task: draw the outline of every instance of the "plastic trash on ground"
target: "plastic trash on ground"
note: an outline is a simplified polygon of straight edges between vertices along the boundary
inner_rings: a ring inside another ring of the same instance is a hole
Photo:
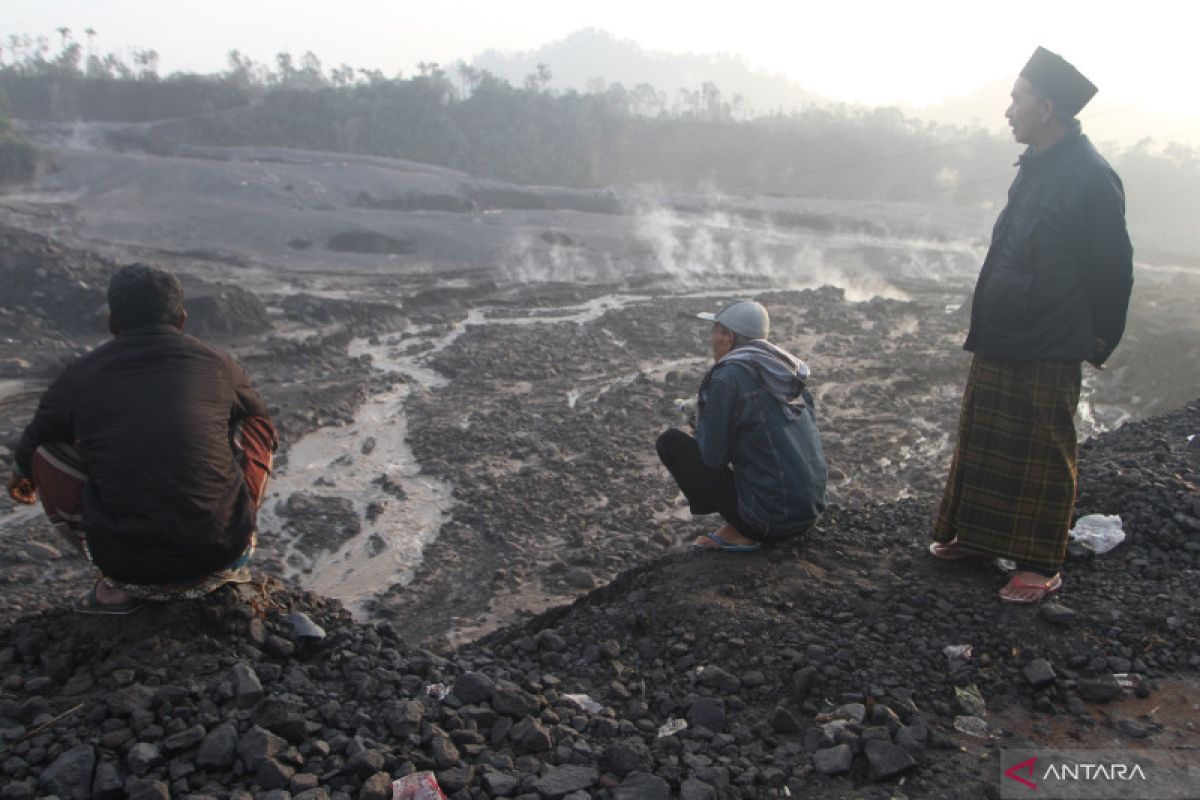
[[[955,687],[956,699],[960,708],[967,714],[978,717],[986,713],[986,705],[981,693],[974,683],[964,688]]]
[[[426,686],[426,692],[429,696],[434,697],[439,700],[444,700],[450,692],[450,688],[444,683],[438,682]]]
[[[564,694],[563,697],[588,713],[600,713],[604,707],[586,694]]]
[[[657,738],[661,738],[673,735],[680,732],[688,727],[686,720],[680,719],[670,718],[657,730]]]
[[[1082,517],[1076,522],[1075,526],[1069,533],[1070,538],[1074,541],[1093,550],[1097,554],[1103,554],[1111,550],[1123,541],[1125,537],[1121,519],[1118,515],[1100,515],[1096,514]]]
[[[433,772],[420,772],[392,781],[392,800],[447,800],[446,795],[441,790]]]
[[[947,659],[952,660],[956,659],[969,660],[972,654],[972,645],[968,644],[960,645],[949,645],[944,648],[943,652]]]
[[[986,721],[976,716],[956,716],[953,725],[955,729],[962,733],[979,738],[985,738],[989,736],[991,732],[991,728]]]
[[[314,622],[304,612],[291,612],[284,620],[292,627],[291,638],[296,639],[308,638],[320,640],[326,638],[326,632],[322,627]]]

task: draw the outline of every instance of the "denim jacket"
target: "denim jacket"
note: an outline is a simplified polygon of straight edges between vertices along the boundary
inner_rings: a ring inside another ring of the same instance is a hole
[[[698,412],[695,432],[703,463],[712,468],[733,465],[738,497],[738,513],[761,530],[766,538],[781,538],[799,534],[813,524],[827,506],[826,490],[827,470],[810,394],[802,389],[805,409],[790,421],[782,404],[757,381],[750,367],[735,362],[714,367],[707,383],[704,403]]]

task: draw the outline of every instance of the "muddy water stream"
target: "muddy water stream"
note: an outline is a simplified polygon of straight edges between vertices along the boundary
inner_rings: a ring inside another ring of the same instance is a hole
[[[260,530],[269,535],[279,534],[287,544],[283,557],[288,576],[316,592],[342,600],[352,612],[362,615],[365,601],[393,584],[410,582],[420,567],[423,548],[436,537],[452,503],[450,485],[424,473],[407,442],[408,424],[405,407],[410,395],[444,386],[447,380],[428,365],[429,359],[475,325],[587,324],[611,310],[653,300],[647,296],[610,294],[570,307],[529,309],[517,316],[511,309],[475,308],[448,330],[418,330],[381,340],[355,339],[348,346],[349,357],[369,356],[375,369],[397,377],[400,381],[365,401],[350,425],[320,428],[290,447],[285,464],[273,477],[270,494],[260,514]],[[285,506],[293,495],[311,495],[350,505],[360,524],[359,531],[334,550],[306,556],[291,532]]]

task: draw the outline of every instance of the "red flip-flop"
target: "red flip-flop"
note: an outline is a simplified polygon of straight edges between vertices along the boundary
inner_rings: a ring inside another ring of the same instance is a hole
[[[1021,579],[1021,573],[1017,573],[1000,592],[1000,599],[1005,602],[1016,604],[1036,604],[1061,590],[1062,586],[1061,576],[1056,574],[1052,577],[1039,582],[1028,582]],[[1030,598],[1019,598],[1006,596],[1005,592],[1011,590],[1036,590],[1036,595]]]

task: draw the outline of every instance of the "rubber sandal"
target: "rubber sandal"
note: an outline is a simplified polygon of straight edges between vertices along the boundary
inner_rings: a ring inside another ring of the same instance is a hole
[[[98,615],[121,616],[132,614],[144,608],[144,602],[134,599],[122,604],[102,604],[97,599],[95,585],[87,593],[74,600],[72,604],[73,611],[86,615]]]
[[[726,540],[716,532],[713,531],[702,534],[707,538],[716,544],[714,546],[692,543],[688,548],[692,550],[714,550],[733,553],[747,553],[754,552],[762,548],[760,541],[745,545],[732,543]]]
[[[1005,602],[1015,604],[1038,604],[1047,597],[1060,591],[1062,587],[1062,580],[1060,575],[1056,575],[1043,581],[1030,583],[1021,579],[1021,572],[1012,577],[1006,586],[1000,590],[1000,599]],[[1010,590],[1036,590],[1036,595],[1028,599],[1005,596],[1005,592]]]
[[[946,543],[936,542],[931,543],[928,548],[930,554],[936,558],[947,561],[956,561],[970,559],[985,558],[985,555],[969,551],[959,546],[956,539]]]

